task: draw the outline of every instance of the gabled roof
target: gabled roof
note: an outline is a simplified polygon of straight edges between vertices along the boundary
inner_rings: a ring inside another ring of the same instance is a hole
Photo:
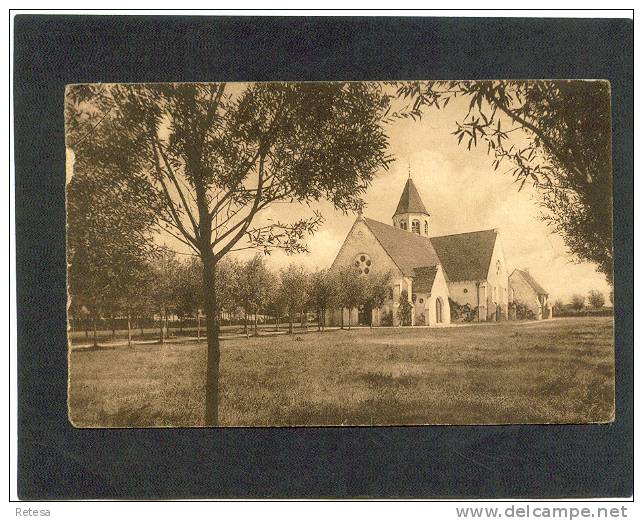
[[[395,215],[406,213],[420,213],[429,215],[411,178],[410,177],[407,181],[402,193],[396,210],[394,214]]]
[[[515,269],[513,273],[519,273],[527,283],[534,291],[537,295],[548,295],[548,291],[547,291],[541,286],[536,281],[529,272],[523,270]]]
[[[425,266],[423,267],[418,267],[414,269],[413,290],[416,293],[426,293],[430,294],[438,270],[438,266]]]
[[[366,225],[402,272],[406,276],[414,276],[414,269],[418,267],[434,266],[440,263],[438,256],[435,251],[429,238],[423,237],[368,218],[364,218]]]
[[[450,281],[468,281],[485,280],[488,275],[491,260],[498,233],[495,229],[479,231],[430,238],[431,242]]]

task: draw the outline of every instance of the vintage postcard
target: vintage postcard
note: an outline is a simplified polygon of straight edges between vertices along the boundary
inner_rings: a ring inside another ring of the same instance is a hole
[[[68,319],[69,337],[69,419],[75,427],[294,426],[556,423],[602,423],[614,420],[613,257],[610,86],[605,80],[435,81],[376,82],[97,84],[68,85],[66,91]]]

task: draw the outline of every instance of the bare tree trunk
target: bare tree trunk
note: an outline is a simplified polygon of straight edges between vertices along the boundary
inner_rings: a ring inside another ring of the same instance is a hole
[[[131,347],[132,343],[131,324],[131,313],[129,309],[128,308],[127,315],[127,329],[128,347],[132,348]]]
[[[249,337],[248,326],[248,315],[247,311],[244,311],[244,332],[247,338]]]
[[[160,318],[159,323],[160,321],[159,340],[161,345],[163,345],[165,340],[164,335],[163,313],[163,309],[161,307],[160,314]]]
[[[139,317],[139,324],[140,332],[142,339],[144,336],[143,318],[143,317]]]
[[[291,311],[289,311],[289,334],[292,335],[293,333],[293,327],[294,313]]]
[[[254,316],[254,336],[258,336],[258,325],[257,312],[255,309]]]
[[[217,307],[215,284],[215,262],[214,255],[208,245],[201,253],[201,258],[203,266],[203,287],[207,342],[205,420],[205,426],[218,426],[219,384],[219,364],[220,360],[219,333],[219,324],[216,319]]]
[[[97,319],[95,313],[93,316],[93,347],[98,347],[97,336]]]
[[[352,308],[349,307],[348,310],[348,328],[350,331],[351,327],[351,320]]]
[[[341,318],[340,322],[341,326],[341,329],[344,329],[344,307],[341,307],[341,311],[340,312]]]
[[[197,341],[200,342],[201,338],[201,319],[199,310],[197,310]]]

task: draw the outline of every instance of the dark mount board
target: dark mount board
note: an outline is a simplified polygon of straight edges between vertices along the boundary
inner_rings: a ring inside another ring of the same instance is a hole
[[[624,19],[356,18],[117,16],[17,15],[14,20],[14,76],[18,346],[18,491],[21,499],[276,497],[419,497],[500,498],[613,497],[633,494],[633,21]],[[284,80],[476,79],[559,78],[609,79],[612,87],[616,274],[616,422],[605,425],[398,427],[375,428],[272,428],[76,430],[67,419],[67,376],[64,189],[65,177],[63,98],[65,84],[84,82],[131,82]],[[494,465],[481,465],[475,454],[480,450],[497,456]]]

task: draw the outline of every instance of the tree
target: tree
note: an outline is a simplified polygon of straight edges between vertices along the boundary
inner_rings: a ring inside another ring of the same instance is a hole
[[[81,160],[74,164],[74,173],[67,187],[67,237],[69,290],[73,300],[79,309],[86,309],[91,318],[93,331],[93,345],[97,346],[97,321],[110,309],[113,316],[118,306],[124,303],[129,322],[130,311],[135,302],[138,292],[146,289],[145,278],[148,272],[148,260],[153,258],[157,250],[152,241],[155,218],[153,208],[140,209],[138,199],[133,196],[134,184],[126,180],[118,180],[111,171],[91,171]]]
[[[310,300],[309,307],[316,312],[318,328],[318,332],[324,330],[326,321],[326,311],[332,306],[336,299],[336,285],[331,274],[326,270],[321,269],[312,273],[309,278],[309,298]]]
[[[412,321],[412,306],[408,298],[408,294],[407,290],[402,290],[400,294],[398,313],[398,317],[400,322],[400,325],[405,326],[411,325]]]
[[[553,306],[553,310],[555,313],[559,313],[563,311],[564,307],[563,301],[560,299],[556,299]]]
[[[366,285],[364,293],[364,304],[368,311],[379,308],[384,304],[388,297],[389,291],[389,287],[391,280],[391,276],[390,272],[382,274],[376,274],[374,273],[366,279]],[[372,320],[369,325],[372,327]]]
[[[584,295],[574,294],[571,298],[570,304],[573,310],[579,311],[583,309],[585,305],[585,299]]]
[[[275,276],[272,272],[271,274],[272,279],[269,284],[270,288],[268,296],[268,300],[266,304],[266,308],[269,314],[273,316],[275,320],[275,330],[279,331],[281,316],[286,312],[287,306],[285,293],[281,285],[281,279],[279,275]]]
[[[142,258],[135,257],[123,259],[121,263],[116,265],[120,267],[120,272],[114,274],[112,280],[110,301],[118,306],[125,315],[126,321],[128,346],[131,347],[132,337],[132,319],[135,313],[143,308],[152,295],[152,287],[153,273],[151,268],[149,262]]]
[[[153,273],[153,285],[151,297],[155,305],[155,312],[159,317],[159,343],[164,344],[165,340],[169,335],[169,316],[176,307],[177,302],[175,290],[180,266],[176,258],[176,254],[167,248],[162,248],[157,260],[154,263],[152,267]]]
[[[254,336],[258,335],[257,317],[260,307],[264,305],[268,298],[268,292],[270,288],[270,274],[261,255],[258,254],[241,265],[237,282],[236,292],[239,305],[243,308],[245,319],[245,332],[248,336],[248,317],[254,317]]]
[[[357,274],[351,266],[347,266],[340,269],[336,272],[335,281],[336,288],[337,302],[341,307],[342,320],[341,327],[344,328],[343,315],[343,310],[348,308],[348,329],[351,330],[351,311],[356,308],[362,305],[365,300],[366,288],[365,278]]]
[[[605,297],[603,293],[597,290],[591,290],[588,295],[588,301],[591,307],[595,309],[601,309],[605,304]]]
[[[452,99],[465,97],[469,99],[468,111],[456,125],[453,135],[469,149],[481,143],[492,156],[495,171],[505,164],[505,173],[513,174],[520,190],[526,182],[532,183],[540,195],[540,204],[544,211],[542,216],[554,232],[561,235],[569,251],[577,260],[596,263],[598,271],[604,274],[611,285],[613,280],[611,136],[610,91],[608,82],[598,81],[448,81],[406,82],[398,85],[398,97],[411,101],[411,105],[393,114],[404,117],[420,118],[426,108],[444,109]]]
[[[280,291],[287,310],[289,319],[289,334],[293,334],[293,323],[296,312],[302,313],[307,304],[308,296],[307,292],[308,286],[308,275],[302,266],[291,264],[287,268],[280,271],[280,276],[281,280]]]
[[[217,314],[220,323],[223,312],[227,312],[230,319],[234,316],[239,305],[237,291],[238,281],[242,268],[240,262],[233,258],[226,257],[217,263],[215,270],[215,285],[217,297]]]
[[[166,231],[201,258],[204,302],[208,345],[207,352],[205,425],[218,424],[219,380],[219,350],[215,267],[229,252],[247,248],[257,248],[266,253],[277,247],[289,253],[305,251],[304,237],[315,230],[321,219],[320,214],[293,223],[257,222],[257,215],[274,202],[330,200],[338,211],[359,211],[363,205],[362,196],[378,170],[387,168],[392,159],[387,155],[388,139],[381,125],[390,99],[379,85],[371,83],[294,83],[233,85],[219,84],[176,84],[68,86],[66,111],[70,136],[68,146],[93,162],[113,166],[125,176],[141,182],[137,194],[150,205],[160,204],[158,218]]]
[[[154,275],[153,267],[149,260],[141,274],[136,283],[132,286],[132,290],[128,293],[129,306],[132,318],[137,320],[141,338],[144,338],[144,324],[146,320],[151,320],[156,312],[156,308],[153,301]]]
[[[173,297],[175,304],[175,312],[181,321],[181,328],[184,317],[194,317],[197,321],[197,337],[200,338],[200,333],[198,325],[198,315],[199,311],[203,306],[202,286],[200,282],[200,263],[198,259],[193,256],[188,259],[179,263],[175,280],[173,284]]]

